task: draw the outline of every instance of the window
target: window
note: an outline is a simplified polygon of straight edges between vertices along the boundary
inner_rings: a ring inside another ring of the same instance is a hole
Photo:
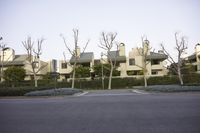
[[[135,59],[129,59],[129,65],[135,65]]]
[[[86,67],[90,67],[90,63],[82,63],[81,66]]]
[[[158,71],[153,70],[151,73],[153,75],[158,75]]]
[[[152,60],[151,63],[152,65],[156,65],[160,64],[160,61],[158,60]]]
[[[143,72],[140,70],[130,70],[132,71],[127,71],[127,73],[129,76],[132,75],[143,75]]]
[[[196,58],[193,59],[192,60],[191,58],[190,63],[194,63],[197,62]]]
[[[67,67],[67,63],[62,63],[61,66],[62,69],[66,69]]]

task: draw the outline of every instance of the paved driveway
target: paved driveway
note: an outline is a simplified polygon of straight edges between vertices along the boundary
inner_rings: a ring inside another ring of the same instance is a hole
[[[81,96],[71,96],[44,98],[31,98],[9,99],[0,99],[0,132],[3,133],[200,133],[200,93],[153,94],[145,94],[132,92],[132,90],[113,90],[111,91],[93,91]]]

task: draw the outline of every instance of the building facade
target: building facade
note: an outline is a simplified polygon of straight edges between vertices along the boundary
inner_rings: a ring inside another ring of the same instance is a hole
[[[108,63],[110,61],[116,62],[116,67],[119,72],[120,72],[120,76],[118,77],[142,77],[142,67],[141,69],[142,63],[142,55],[139,54],[139,50],[142,48],[135,48],[131,49],[128,56],[126,56],[125,49],[125,44],[121,43],[117,51],[110,51],[110,52],[106,54],[108,55],[106,59],[95,59],[94,61],[94,56],[92,52],[80,53],[80,57],[77,61],[78,64],[89,67],[91,68],[91,72],[93,72],[92,69],[94,65],[103,63],[104,64]],[[161,51],[156,52],[148,51],[147,54],[147,77],[154,76],[162,76],[167,75],[168,70],[167,72],[166,63],[167,55],[165,55],[163,51],[159,50]],[[63,80],[71,77],[72,67],[73,66],[69,65],[74,63],[74,59],[73,56],[70,60],[66,61],[63,60],[59,61],[59,67],[60,79]],[[147,41],[148,44],[146,44],[149,48],[149,42]]]
[[[184,59],[186,63],[186,65],[190,65],[194,66],[195,71],[194,69],[194,71],[197,73],[200,73],[200,44],[198,44],[200,43],[196,44],[195,48],[195,52],[191,55],[187,57]]]
[[[11,48],[4,48],[4,49],[0,51],[0,61],[1,73],[9,67],[14,66],[16,66],[24,68],[26,72],[26,75],[25,80],[29,80],[33,78],[32,67],[28,60],[28,55],[24,54],[20,55],[16,55],[14,50]],[[43,75],[47,74],[49,72],[53,72],[57,71],[57,65],[56,60],[52,60],[48,62],[43,61],[39,59],[36,59],[35,66],[35,71],[38,71],[37,75],[39,79],[41,79]],[[43,67],[40,71],[41,66],[44,66],[44,69]],[[3,78],[1,75],[1,80],[3,80]],[[32,56],[32,58],[37,58],[33,56]]]
[[[60,60],[59,63],[59,67],[60,81],[66,80],[71,78],[72,77],[73,65],[76,61],[76,65],[78,66],[89,67],[90,69],[91,74],[93,71],[93,69],[92,69],[94,65],[94,56],[93,52],[87,52],[81,53],[81,51],[79,47],[78,47],[76,52],[78,57],[77,58],[72,56],[70,60]]]
[[[120,71],[120,77],[141,77],[141,76],[143,73],[143,61],[142,61],[144,57],[143,56],[140,52],[143,49],[139,48],[132,48],[130,52],[129,53],[128,57],[125,58],[125,62],[124,60],[121,60],[118,67],[117,70]],[[165,66],[166,64],[167,55],[165,55],[163,51],[159,50],[158,52],[147,51],[147,57],[146,55],[147,60],[146,65],[147,63],[146,69],[147,67],[147,76],[162,76],[167,75],[167,70]],[[123,44],[119,46],[119,56],[121,56],[121,59],[125,56],[125,45]],[[147,47],[146,49],[147,49],[148,51],[150,46],[149,41],[144,42],[146,43],[144,48]]]

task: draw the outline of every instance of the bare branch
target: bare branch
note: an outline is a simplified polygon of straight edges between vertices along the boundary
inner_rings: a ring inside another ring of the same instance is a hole
[[[170,59],[167,59],[171,62],[169,63],[174,63],[175,64],[176,63],[172,57],[165,48],[163,44],[161,44],[161,47],[164,52]]]
[[[37,50],[33,49],[33,51],[38,59],[39,59],[39,57],[42,53],[42,44],[44,41],[44,39],[42,38],[40,39],[38,39],[37,42]]]
[[[103,48],[101,49],[107,50],[105,47],[98,45],[98,47]]]
[[[71,55],[74,56],[74,54],[70,48],[68,46],[66,42],[66,41],[65,37],[61,34],[60,36],[61,36],[64,42],[65,46]]]
[[[90,41],[89,38],[85,45],[83,49],[83,52],[81,53],[84,53]]]

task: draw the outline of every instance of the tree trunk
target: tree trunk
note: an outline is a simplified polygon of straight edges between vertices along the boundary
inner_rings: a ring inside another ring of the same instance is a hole
[[[1,67],[0,79],[1,84],[3,81],[3,69]]]
[[[111,89],[112,79],[113,68],[112,64],[111,67],[109,79],[108,89]]]
[[[147,87],[147,83],[146,72],[144,75],[144,87],[146,88]]]
[[[4,67],[4,63],[3,65],[4,57],[4,52],[3,50],[3,55],[1,63],[2,64],[1,67],[0,80],[1,84],[3,82],[4,76],[4,69],[3,71]]]
[[[38,87],[37,77],[35,73],[34,72],[34,77],[35,87]]]
[[[146,74],[147,76],[147,70],[146,61],[146,57],[142,57],[145,58],[143,61],[143,70],[144,84],[145,89],[148,85],[147,84],[147,79]]]
[[[74,88],[75,78],[75,74],[76,62],[73,67],[73,71],[72,84],[71,88]]]
[[[178,70],[178,76],[180,84],[183,85],[183,81],[181,71],[179,67]]]
[[[103,64],[101,64],[101,68],[102,72],[101,70],[102,82],[102,89],[104,89],[104,75],[103,68]]]

